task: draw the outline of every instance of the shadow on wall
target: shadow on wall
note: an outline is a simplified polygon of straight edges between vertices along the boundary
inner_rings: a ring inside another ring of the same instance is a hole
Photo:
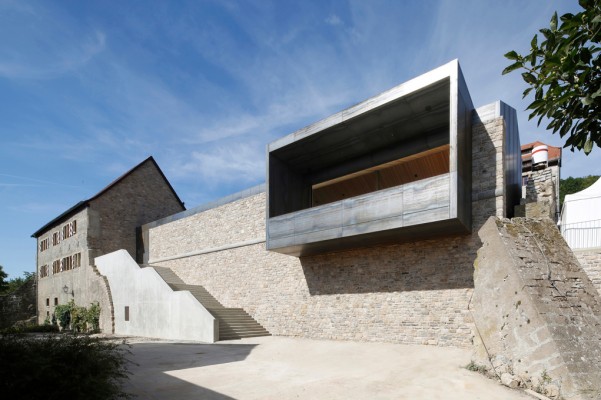
[[[128,368],[131,373],[129,381],[124,386],[125,391],[139,398],[166,399],[191,399],[234,400],[233,398],[180,378],[182,376],[202,379],[202,371],[195,372],[191,369],[241,361],[247,358],[257,344],[222,344],[172,343],[139,343],[132,345],[130,360],[135,363]],[[228,377],[230,381],[236,377]]]
[[[473,264],[480,241],[470,235],[463,235],[389,246],[376,247],[302,258],[300,260],[309,290],[311,295],[400,292],[473,288]]]

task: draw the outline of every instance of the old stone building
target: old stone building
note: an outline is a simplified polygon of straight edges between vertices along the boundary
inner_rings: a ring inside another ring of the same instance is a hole
[[[52,315],[55,305],[64,304],[73,299],[77,305],[87,306],[93,302],[99,302],[101,307],[101,330],[112,332],[112,307],[105,279],[98,274],[94,267],[94,258],[124,248],[132,257],[136,256],[138,244],[136,229],[146,223],[185,210],[184,206],[154,159],[149,157],[90,198],[86,200],[81,201],[37,230],[32,236],[37,239],[37,267],[38,285],[37,306],[39,323]]]

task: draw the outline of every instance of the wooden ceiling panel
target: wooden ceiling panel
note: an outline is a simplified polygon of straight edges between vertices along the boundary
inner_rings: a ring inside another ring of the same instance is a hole
[[[360,171],[324,182],[313,185],[313,206],[321,205],[371,192],[396,186],[439,175],[449,171],[449,145],[445,145],[427,151]]]

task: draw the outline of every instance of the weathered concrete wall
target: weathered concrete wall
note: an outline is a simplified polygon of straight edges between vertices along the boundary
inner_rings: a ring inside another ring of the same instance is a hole
[[[101,274],[107,277],[111,289],[115,313],[115,333],[123,335],[136,335],[148,337],[156,337],[177,340],[195,340],[213,343],[218,337],[218,324],[214,317],[187,291],[180,291],[174,292],[152,268],[140,268],[133,258],[124,250],[121,250],[96,258],[95,262]],[[129,308],[127,317],[125,307]]]
[[[554,397],[562,396],[566,399],[599,399],[601,395],[601,299],[551,219],[528,219],[516,218],[512,220],[491,218],[479,232],[483,244],[478,253],[474,275],[475,288],[472,306],[475,325],[481,339],[479,357],[490,356],[498,374],[512,374],[528,386],[541,390]]]
[[[476,234],[456,236],[396,245],[367,248],[329,254],[299,258],[266,251],[264,242],[235,248],[240,243],[265,240],[265,194],[261,193],[149,229],[150,262],[180,255],[179,259],[160,262],[160,266],[171,267],[186,283],[202,285],[226,307],[242,307],[273,334],[320,338],[424,344],[471,346],[472,328],[468,307],[473,287],[472,267],[480,241]],[[473,129],[472,211],[474,231],[491,215],[504,215],[505,202],[503,197],[504,123],[502,117],[484,122],[475,122]],[[187,257],[186,254],[229,245],[235,247]]]
[[[601,295],[601,248],[592,248],[590,249],[583,249],[573,250],[574,253],[580,264],[589,277],[599,293]]]
[[[36,278],[28,279],[19,289],[10,294],[0,296],[0,329],[13,326],[16,322],[29,320],[36,316]]]

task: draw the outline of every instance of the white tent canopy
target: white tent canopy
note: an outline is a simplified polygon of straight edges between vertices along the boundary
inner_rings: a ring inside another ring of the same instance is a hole
[[[561,216],[561,226],[562,234],[568,243],[572,248],[580,248],[601,247],[601,178],[588,188],[576,193],[565,196]]]

